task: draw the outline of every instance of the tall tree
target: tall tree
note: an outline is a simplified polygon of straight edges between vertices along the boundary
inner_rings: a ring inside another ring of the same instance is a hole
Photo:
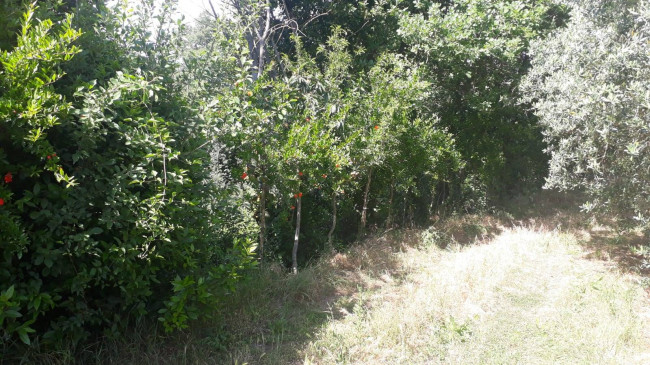
[[[647,44],[650,37],[650,7],[647,2],[626,0],[606,2],[582,0],[572,2],[571,21],[567,27],[554,33],[546,39],[535,42],[532,47],[532,70],[523,86],[526,102],[532,102],[536,113],[540,118],[551,159],[547,187],[563,189],[585,189],[590,199],[583,207],[588,211],[613,214],[626,224],[648,226],[650,219],[650,153],[650,57]]]
[[[458,147],[467,163],[463,176],[474,175],[494,193],[516,190],[527,183],[539,184],[546,168],[546,158],[543,154],[542,136],[534,116],[518,103],[520,81],[529,68],[528,48],[530,41],[545,34],[563,22],[563,10],[550,0],[534,2],[507,0],[498,1],[476,0],[458,0],[444,3],[430,3],[423,14],[404,13],[401,18],[399,32],[408,44],[410,53],[427,68],[434,87],[428,109],[440,117],[442,122],[455,137]]]

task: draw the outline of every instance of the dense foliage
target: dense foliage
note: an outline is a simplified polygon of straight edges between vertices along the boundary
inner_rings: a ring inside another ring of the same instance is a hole
[[[496,194],[524,191],[537,185],[545,173],[546,158],[542,151],[544,146],[536,120],[518,101],[520,79],[530,69],[527,51],[530,41],[556,27],[563,20],[561,8],[552,1],[486,1],[466,0],[432,5],[421,14],[404,14],[400,19],[400,32],[417,59],[427,68],[436,87],[432,94],[430,108],[457,138],[458,147],[468,164],[462,175],[474,175],[478,183]]]
[[[584,209],[616,214],[624,222],[647,225],[650,221],[650,157],[648,150],[650,139],[650,56],[648,44],[650,37],[650,6],[644,1],[616,1],[604,3],[586,0],[573,2],[570,25],[533,44],[533,68],[526,81],[527,100],[534,102],[535,112],[540,118],[551,157],[547,186],[562,189],[585,189],[591,200],[584,205]]]
[[[548,168],[547,147],[552,156],[549,186],[586,187],[597,203],[648,223],[647,148],[648,6],[632,6],[629,13],[618,14],[609,7],[597,7],[587,0],[575,4],[569,20],[567,6],[550,0],[366,1],[361,2],[226,0],[227,16],[208,11],[191,25],[178,19],[175,0],[123,0],[110,3],[43,0],[33,4],[12,0],[0,8],[0,107],[0,337],[3,353],[16,357],[37,346],[46,351],[100,336],[118,336],[139,321],[160,321],[166,330],[178,329],[218,312],[220,302],[257,264],[280,263],[294,272],[320,253],[341,249],[370,232],[398,227],[425,226],[442,215],[486,209],[505,197],[538,187]],[[19,3],[26,7],[22,22],[15,21]]]
[[[2,268],[0,275],[3,287],[1,305],[2,339],[10,347],[14,336],[30,345],[30,333],[39,333],[37,338],[43,345],[82,340],[94,328],[117,334],[144,315],[157,313],[168,328],[183,327],[189,318],[197,318],[200,305],[213,305],[222,291],[231,288],[241,269],[248,264],[253,247],[247,237],[221,234],[222,217],[215,213],[219,193],[209,179],[206,152],[196,147],[205,143],[207,136],[190,123],[198,117],[187,111],[181,124],[160,105],[163,79],[136,69],[133,74],[118,72],[104,82],[80,85],[70,102],[57,91],[57,83],[63,81],[62,65],[80,51],[72,44],[81,34],[70,26],[71,17],[56,26],[49,19],[35,24],[32,9],[26,13],[16,47],[0,56],[2,68],[0,112],[4,121],[0,128],[0,168],[4,174],[0,189],[0,235],[2,239]]]

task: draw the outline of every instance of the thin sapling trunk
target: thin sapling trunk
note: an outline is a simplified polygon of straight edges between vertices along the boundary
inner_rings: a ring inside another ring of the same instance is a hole
[[[297,213],[296,222],[296,226],[294,239],[294,243],[292,253],[292,270],[293,274],[297,274],[297,270],[298,266],[297,261],[297,255],[299,243],[300,226],[301,220],[301,201],[302,197],[300,195],[297,199],[297,205],[296,209]]]
[[[390,229],[392,226],[392,210],[394,194],[394,179],[391,179],[390,193],[388,205],[388,215],[386,221],[386,229]]]
[[[335,230],[337,221],[337,204],[336,193],[335,191],[332,195],[332,222],[331,227],[328,233],[328,239],[327,248],[330,252],[334,252],[333,241],[333,234]]]
[[[371,167],[368,171],[367,181],[364,193],[363,208],[362,207],[361,221],[359,227],[358,237],[362,237],[363,236],[367,222],[367,213],[369,193],[373,171]]]
[[[264,248],[266,233],[266,198],[267,190],[266,183],[262,182],[260,198],[259,207],[259,219],[260,225],[259,242],[259,246],[260,262],[263,263],[264,261]]]

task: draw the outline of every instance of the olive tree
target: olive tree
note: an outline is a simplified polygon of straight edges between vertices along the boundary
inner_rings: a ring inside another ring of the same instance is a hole
[[[572,1],[571,21],[567,27],[532,45],[532,69],[522,86],[526,94],[525,101],[532,102],[542,125],[551,158],[549,175],[546,184],[547,188],[572,189],[584,189],[591,200],[583,205],[584,210],[614,214],[624,221],[647,225],[650,218],[650,156],[647,150],[650,146],[650,54],[647,49],[650,36],[650,6],[647,2],[621,0],[604,3],[590,0]]]

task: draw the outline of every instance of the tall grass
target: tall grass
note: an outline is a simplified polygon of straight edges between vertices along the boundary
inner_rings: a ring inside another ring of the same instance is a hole
[[[554,203],[550,201],[543,216],[535,218],[500,213],[492,216],[464,216],[447,220],[426,231],[394,231],[353,246],[347,251],[324,257],[295,275],[276,265],[268,264],[252,275],[216,312],[219,318],[212,322],[195,323],[188,331],[167,337],[154,326],[144,326],[134,330],[130,337],[112,342],[104,341],[86,349],[72,349],[70,353],[46,356],[35,353],[30,361],[56,364],[72,362],[71,352],[82,353],[84,363],[121,364],[543,364],[650,364],[650,304],[644,288],[648,281],[647,272],[629,269],[624,259],[613,259],[624,247],[599,241],[608,231],[603,227],[591,227],[579,215],[551,209]]]
[[[586,261],[577,256],[581,249],[572,235],[518,228],[506,230],[489,244],[462,248],[440,255],[437,248],[411,250],[399,255],[412,272],[403,284],[384,287],[372,294],[367,304],[345,318],[329,322],[318,332],[305,351],[306,359],[315,364],[424,364],[441,363],[464,364],[583,364],[625,364],[640,363],[641,355],[648,343],[642,332],[643,323],[638,314],[646,303],[643,291],[625,276],[607,271],[602,263]]]

